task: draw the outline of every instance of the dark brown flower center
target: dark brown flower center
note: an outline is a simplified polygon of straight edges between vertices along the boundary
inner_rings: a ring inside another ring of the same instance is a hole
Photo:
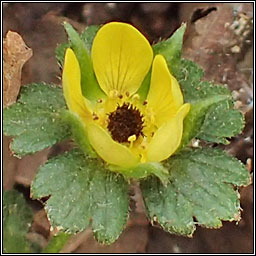
[[[136,137],[143,134],[142,132],[143,126],[143,117],[139,110],[134,107],[135,106],[128,104],[130,103],[125,103],[121,106],[118,106],[117,109],[109,114],[108,125],[108,129],[110,132],[114,140],[119,142],[120,143],[124,142],[128,142],[128,138],[133,135],[136,135]]]

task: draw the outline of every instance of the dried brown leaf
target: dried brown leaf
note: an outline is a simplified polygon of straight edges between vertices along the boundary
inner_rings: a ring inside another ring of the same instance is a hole
[[[22,68],[26,61],[30,59],[32,55],[32,49],[28,48],[20,35],[16,32],[8,31],[3,43],[3,56],[4,60],[3,71],[3,102],[5,107],[10,105],[15,102],[19,93],[20,88],[21,84],[21,74]]]

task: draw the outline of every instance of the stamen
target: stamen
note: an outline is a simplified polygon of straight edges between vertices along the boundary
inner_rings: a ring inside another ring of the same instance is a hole
[[[140,97],[138,94],[134,94],[132,97],[132,100],[137,101],[141,98]]]
[[[148,101],[146,99],[143,103],[143,105],[147,105],[148,103]]]
[[[131,93],[127,92],[125,93],[128,98],[130,95],[130,94]]]
[[[132,148],[134,140],[135,142],[137,138],[135,134],[129,137],[128,138],[129,143],[130,141],[130,146],[128,147]]]
[[[102,103],[104,101],[102,99],[98,99],[97,102],[98,103]]]
[[[151,123],[155,123],[155,117],[152,113],[152,115],[150,115],[150,121]]]
[[[113,99],[117,97],[118,95],[118,94],[117,90],[113,90],[109,92],[109,97]]]

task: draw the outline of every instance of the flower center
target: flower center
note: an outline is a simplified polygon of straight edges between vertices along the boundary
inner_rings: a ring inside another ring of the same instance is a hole
[[[120,143],[124,142],[128,142],[128,138],[133,135],[135,135],[137,139],[138,136],[144,134],[142,133],[143,125],[143,119],[142,121],[143,116],[137,108],[132,105],[128,103],[124,103],[122,106],[118,106],[117,109],[109,114],[108,123],[107,129],[111,132],[112,138]]]

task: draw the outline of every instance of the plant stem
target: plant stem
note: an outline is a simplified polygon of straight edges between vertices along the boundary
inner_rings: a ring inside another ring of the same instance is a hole
[[[53,236],[46,247],[43,251],[43,253],[57,253],[61,251],[61,250],[64,246],[68,240],[71,236],[71,234],[68,234],[63,232],[59,232],[54,236]]]

